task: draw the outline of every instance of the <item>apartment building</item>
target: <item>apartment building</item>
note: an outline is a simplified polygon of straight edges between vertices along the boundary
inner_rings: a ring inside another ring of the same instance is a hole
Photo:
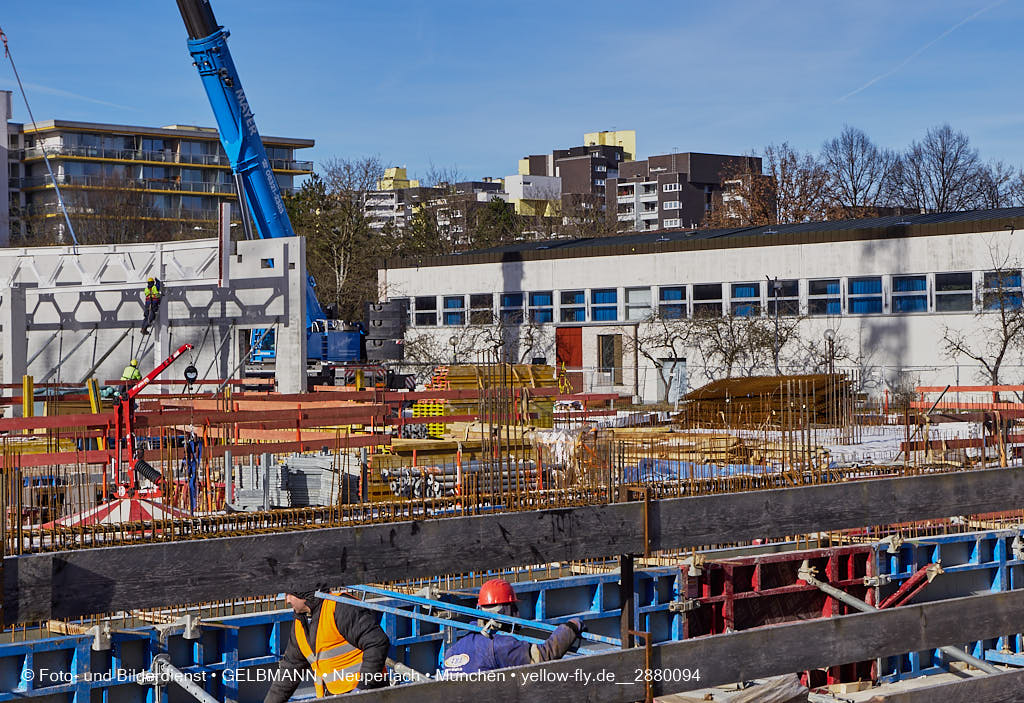
[[[605,195],[607,180],[618,178],[620,165],[635,157],[635,132],[631,131],[591,133],[584,135],[585,145],[553,150],[550,154],[529,155],[519,161],[519,175],[558,178],[561,186],[560,200],[562,212],[567,213],[594,208],[602,211],[605,207]]]
[[[616,177],[607,179],[606,211],[610,220],[614,220],[619,231],[648,231],[662,229],[698,227],[714,206],[715,194],[723,190],[723,175],[744,171],[759,174],[761,170],[761,159],[757,157],[696,153],[688,152],[654,156],[644,160],[622,163]]]
[[[77,232],[80,222],[83,229],[95,228],[97,237],[102,237],[105,222],[119,220],[148,231],[140,233],[141,239],[157,230],[166,235],[195,230],[212,232],[216,224],[218,207],[223,200],[237,204],[237,192],[228,160],[215,128],[184,125],[149,127],[48,119],[35,125],[8,122],[8,163],[10,210],[14,234],[23,238],[66,241],[66,224],[58,204],[54,181],[59,187]],[[313,173],[313,162],[295,159],[298,150],[314,147],[313,139],[264,136],[263,141],[271,167],[283,192],[294,191],[296,178]],[[51,180],[43,155],[47,156],[54,174]]]

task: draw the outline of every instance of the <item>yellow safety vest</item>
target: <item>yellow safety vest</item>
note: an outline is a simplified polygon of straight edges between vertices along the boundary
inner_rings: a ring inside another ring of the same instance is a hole
[[[359,682],[358,677],[362,664],[363,652],[349,643],[338,630],[335,618],[336,601],[326,600],[322,602],[315,640],[315,650],[310,646],[305,630],[300,619],[296,618],[294,622],[296,642],[314,672],[316,692],[318,697],[324,697],[328,692],[335,695],[346,693],[355,689]]]
[[[121,380],[124,381],[137,380],[141,380],[141,374],[138,368],[130,365],[126,366],[122,374]]]
[[[161,296],[161,293],[159,288],[155,283],[152,287],[147,285],[144,291],[146,300],[159,300]]]

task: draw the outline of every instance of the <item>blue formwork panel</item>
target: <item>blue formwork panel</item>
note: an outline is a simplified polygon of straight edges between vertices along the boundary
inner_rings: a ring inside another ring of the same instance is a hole
[[[186,640],[180,628],[171,630],[163,643],[154,628],[142,627],[113,633],[109,650],[93,651],[91,636],[67,636],[0,644],[0,703],[30,700],[34,703],[174,703],[190,699],[175,686],[162,688],[162,701],[153,701],[153,689],[134,683],[137,672],[149,669],[155,654],[167,653],[173,665],[189,674],[204,675],[206,690],[219,700],[257,703],[263,700],[269,686],[267,671],[275,668],[287,644],[293,624],[291,610],[212,618],[227,627],[204,626],[198,639]],[[620,619],[618,574],[613,572],[520,583],[515,584],[523,617],[556,624],[577,616],[585,620],[591,633],[617,639]],[[418,620],[391,612],[382,614],[381,623],[392,642],[391,657],[419,670],[432,673],[443,659],[445,647],[459,635],[457,628]],[[634,621],[638,629],[651,631],[656,642],[672,639],[678,630],[677,615],[669,611],[669,604],[676,598],[679,570],[676,566],[635,571]],[[453,604],[475,607],[476,589],[446,592],[442,598]],[[419,609],[404,600],[374,600],[392,609]],[[312,690],[300,689],[297,697],[312,695]],[[224,678],[224,671],[241,673]]]
[[[1024,561],[1017,556],[1022,554],[1021,529],[973,532],[909,539],[893,547],[886,541],[875,546],[877,573],[890,577],[892,582],[879,587],[879,602],[907,582],[913,574],[930,563],[939,563],[944,571],[913,598],[913,603],[922,603],[975,594],[999,592],[1019,588],[1024,580]],[[949,661],[936,649],[882,659],[878,677],[885,682],[948,671]],[[1024,664],[1020,638],[1016,633],[1008,633],[1001,637],[989,640],[959,643],[973,656],[995,662]]]

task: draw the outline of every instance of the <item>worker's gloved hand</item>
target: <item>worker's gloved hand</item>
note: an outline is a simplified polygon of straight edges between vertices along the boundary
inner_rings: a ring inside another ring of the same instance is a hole
[[[535,645],[537,649],[537,657],[534,661],[550,661],[561,658],[573,645],[579,638],[580,633],[584,630],[584,625],[582,620],[578,618],[572,618],[567,622],[557,627],[545,642],[539,645]]]
[[[570,647],[569,651],[575,652],[582,643],[580,635],[586,630],[585,622],[579,618],[573,618],[565,623],[565,624],[575,632],[576,638]]]

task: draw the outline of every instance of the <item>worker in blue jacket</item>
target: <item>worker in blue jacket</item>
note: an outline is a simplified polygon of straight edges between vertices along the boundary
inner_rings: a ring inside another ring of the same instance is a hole
[[[447,650],[444,665],[445,675],[458,675],[560,659],[567,653],[583,630],[583,620],[573,618],[555,629],[547,640],[539,645],[529,643],[508,635],[471,633],[463,637]],[[478,608],[490,612],[513,616],[518,616],[517,598],[510,584],[502,579],[495,579],[482,584],[478,598]]]

